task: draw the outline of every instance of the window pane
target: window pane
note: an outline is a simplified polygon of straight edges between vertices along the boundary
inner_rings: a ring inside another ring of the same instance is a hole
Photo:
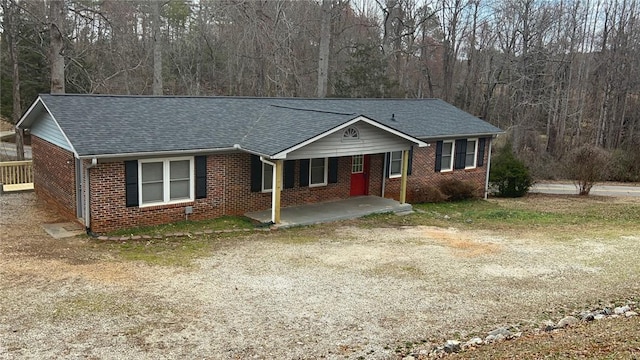
[[[184,160],[182,161],[170,161],[170,180],[179,179],[190,179],[190,160]]]
[[[441,169],[444,170],[451,170],[452,151],[453,147],[453,143],[449,142],[445,143],[443,143],[443,146],[441,162]]]
[[[363,155],[354,155],[352,158],[352,173],[362,173],[363,171]]]
[[[317,159],[311,159],[311,169],[310,184],[325,184],[325,158],[319,158]]]
[[[190,197],[190,193],[189,188],[190,182],[187,178],[187,180],[177,180],[171,181],[170,186],[170,200],[184,199],[188,199]]]
[[[401,175],[402,155],[402,151],[396,151],[391,153],[390,164],[390,175]]]
[[[263,190],[272,190],[273,186],[273,166],[265,163],[263,163]]]
[[[154,162],[152,163],[142,163],[142,182],[145,183],[147,182],[162,181],[163,177],[163,162]]]
[[[475,155],[476,141],[472,140],[467,142],[466,154],[465,161],[465,167],[471,167],[475,166]]]
[[[163,201],[163,182],[156,182],[154,183],[142,184],[142,203],[155,202],[159,202]]]
[[[311,159],[311,167],[324,167],[324,158],[318,158],[316,159]]]

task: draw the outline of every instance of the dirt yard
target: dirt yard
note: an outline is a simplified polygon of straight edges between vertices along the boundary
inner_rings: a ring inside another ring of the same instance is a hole
[[[446,340],[485,334],[496,327],[514,325],[525,330],[572,309],[640,295],[640,234],[626,233],[623,229],[610,236],[550,238],[528,233],[421,226],[365,226],[357,221],[224,239],[209,255],[194,260],[194,266],[160,266],[124,260],[102,243],[84,237],[56,240],[48,237],[38,224],[58,220],[29,194],[5,194],[0,197],[1,225],[0,256],[0,359],[85,358],[167,359],[172,358],[283,358],[356,358],[379,359],[396,358],[403,348],[421,349]]]

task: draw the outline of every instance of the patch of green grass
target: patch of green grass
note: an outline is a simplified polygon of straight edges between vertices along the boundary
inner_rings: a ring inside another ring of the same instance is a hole
[[[123,242],[96,242],[96,246],[105,248],[118,258],[129,261],[141,261],[150,265],[191,267],[195,259],[209,255],[215,250],[228,243],[234,242],[239,238],[243,237],[247,234],[243,232],[241,233],[226,233],[185,237],[172,237],[159,239],[141,240],[134,240]]]
[[[254,224],[249,218],[236,216],[225,216],[216,218],[198,221],[193,221],[187,220],[163,225],[139,227],[120,230],[107,234],[117,236],[140,235],[158,235],[181,232],[181,233],[208,230],[245,229],[253,228]]]
[[[527,197],[519,199],[473,200],[454,202],[419,204],[414,205],[415,214],[400,216],[389,214],[375,214],[360,219],[356,225],[365,228],[407,226],[416,225],[473,229],[523,232],[544,230],[551,238],[560,239],[571,238],[585,234],[591,236],[612,237],[640,232],[640,202],[619,202],[609,199],[582,197]]]
[[[101,293],[84,293],[67,297],[64,297],[57,302],[51,315],[55,319],[68,319],[83,316],[101,314],[108,314],[109,316],[135,314],[137,311],[131,303],[123,302],[121,298],[111,294]]]

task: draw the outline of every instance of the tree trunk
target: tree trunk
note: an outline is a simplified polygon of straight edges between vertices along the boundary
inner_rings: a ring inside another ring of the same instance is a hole
[[[19,56],[17,46],[18,41],[16,25],[17,17],[15,12],[19,11],[16,5],[13,1],[4,0],[2,4],[2,8],[5,15],[5,21],[4,25],[6,37],[8,44],[12,69],[12,120],[13,124],[17,124],[22,114],[21,107],[19,60]],[[16,134],[15,139],[17,160],[24,160],[23,131],[16,127],[15,130]]]
[[[161,4],[159,0],[151,0],[152,10],[152,28],[153,50],[153,95],[163,95],[162,58],[162,50],[160,26],[160,8]]]
[[[318,71],[317,95],[320,99],[326,97],[327,93],[329,58],[330,47],[331,27],[331,0],[322,0],[322,12],[320,36]]]
[[[66,15],[66,10],[64,0],[51,0],[49,5],[50,45],[51,86],[50,93],[65,93],[65,63],[63,51],[64,51],[64,23]]]

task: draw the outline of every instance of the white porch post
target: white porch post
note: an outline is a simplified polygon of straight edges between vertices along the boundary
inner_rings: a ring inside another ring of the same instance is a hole
[[[278,225],[281,221],[281,193],[282,187],[283,165],[283,160],[274,160],[273,172],[274,172],[273,184],[272,197],[272,222]]]
[[[402,155],[402,173],[401,178],[400,199],[400,203],[402,204],[406,203],[407,178],[408,171],[409,151],[410,150],[403,150]]]

